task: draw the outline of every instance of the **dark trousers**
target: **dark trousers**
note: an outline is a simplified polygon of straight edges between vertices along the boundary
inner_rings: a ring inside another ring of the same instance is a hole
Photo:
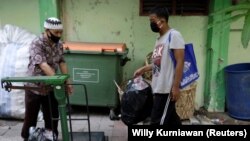
[[[175,102],[170,100],[168,105],[167,103],[168,97],[171,95],[169,94],[154,94],[154,101],[151,116],[151,125],[162,125],[177,126],[181,125],[181,121],[180,118],[176,112],[175,103]],[[162,123],[162,124],[159,123],[163,122]]]
[[[45,123],[44,127],[47,129],[53,130],[56,135],[58,135],[58,120],[53,120],[53,128],[52,125],[52,117],[54,118],[59,118],[58,103],[54,96],[54,93],[52,92],[45,96],[38,95],[28,90],[26,90],[25,93],[25,116],[23,125],[21,133],[21,136],[26,139],[29,137],[29,128],[32,126],[36,127],[37,123],[38,114],[40,109],[42,109],[44,121]],[[49,97],[51,101],[52,102],[49,102]],[[50,110],[50,105],[51,103],[51,108]],[[53,116],[50,115],[51,112]]]

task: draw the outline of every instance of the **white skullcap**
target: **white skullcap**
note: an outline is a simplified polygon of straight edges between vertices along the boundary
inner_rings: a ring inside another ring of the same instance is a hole
[[[58,18],[52,17],[49,18],[44,21],[44,28],[49,29],[63,29],[63,26],[61,22]]]

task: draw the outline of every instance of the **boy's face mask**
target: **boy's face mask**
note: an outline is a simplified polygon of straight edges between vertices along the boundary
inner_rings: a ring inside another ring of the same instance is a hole
[[[163,21],[157,17],[153,15],[154,16],[150,16],[150,27],[153,32],[159,32],[163,25]]]
[[[158,23],[152,22],[150,22],[150,26],[152,31],[155,32],[159,32],[160,30],[160,29],[157,24]]]

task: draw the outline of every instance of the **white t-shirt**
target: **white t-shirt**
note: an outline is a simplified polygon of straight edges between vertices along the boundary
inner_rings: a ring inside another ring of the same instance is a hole
[[[152,71],[153,75],[152,80],[152,85],[153,93],[170,93],[173,84],[174,76],[174,70],[175,72],[174,64],[169,53],[171,48],[172,49],[184,49],[185,45],[184,39],[183,38],[181,34],[177,31],[173,29],[171,29],[162,36],[157,39],[156,41],[154,50],[152,56],[152,60],[153,66]],[[169,44],[169,35],[171,32],[171,36],[170,47]]]

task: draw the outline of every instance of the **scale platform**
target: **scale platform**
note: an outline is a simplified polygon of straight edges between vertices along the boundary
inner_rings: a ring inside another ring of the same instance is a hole
[[[89,136],[88,132],[73,132],[73,141],[89,141]],[[91,141],[108,141],[108,137],[105,137],[104,132],[91,132]],[[58,141],[63,141],[59,139]]]

